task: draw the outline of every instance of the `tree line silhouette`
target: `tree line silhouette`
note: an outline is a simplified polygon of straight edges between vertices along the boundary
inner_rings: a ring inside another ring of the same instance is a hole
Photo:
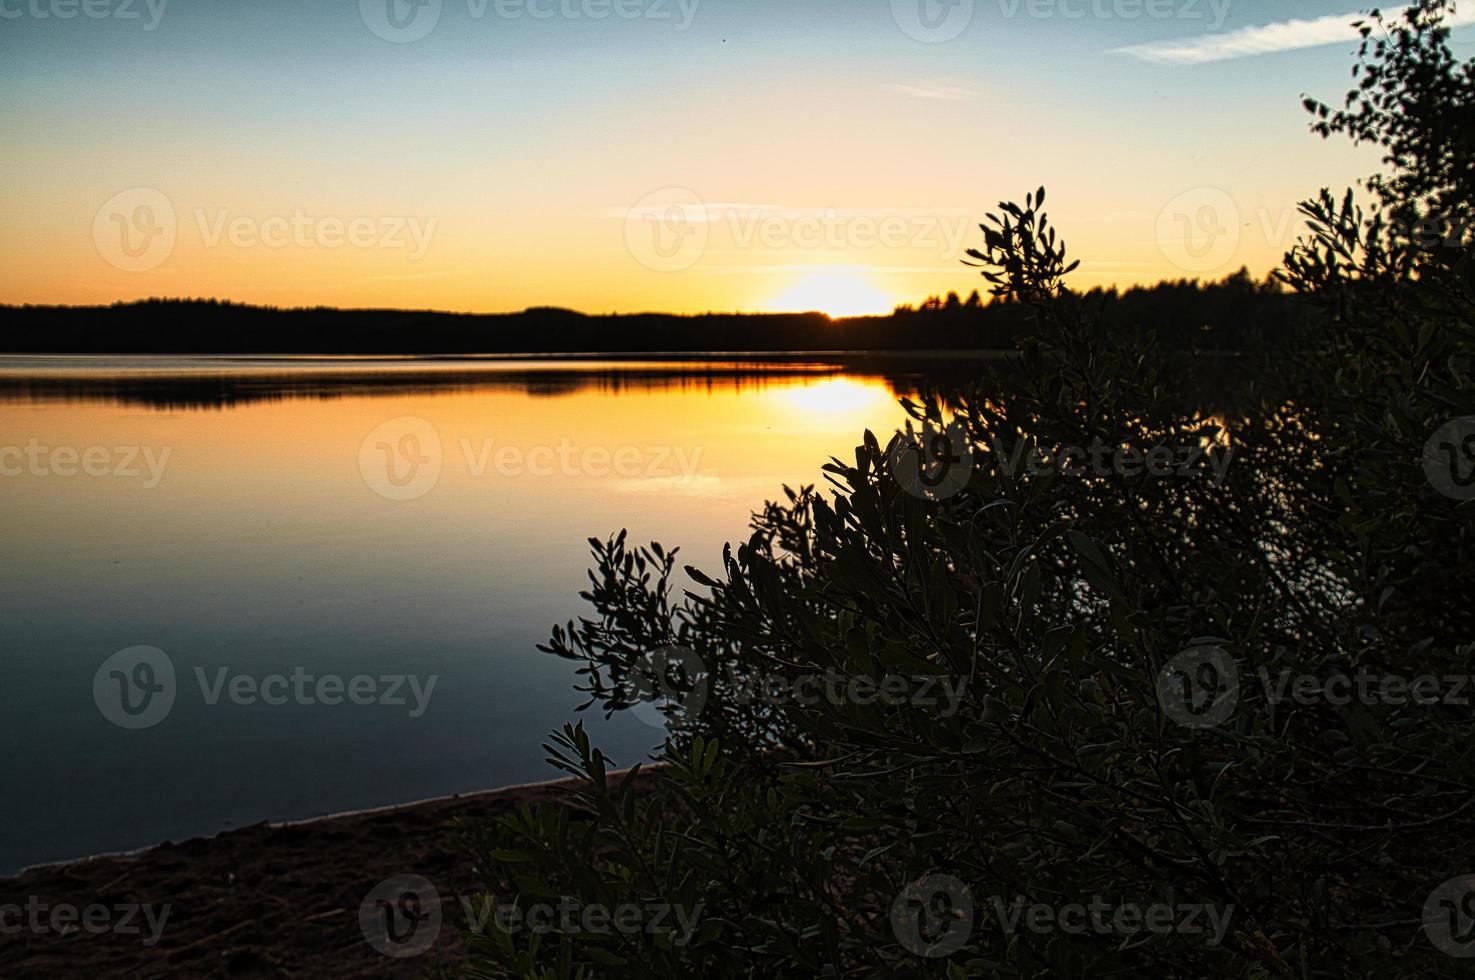
[[[467,314],[425,311],[272,308],[212,299],[156,299],[105,306],[0,306],[0,351],[9,353],[172,354],[400,354],[404,355],[893,351],[1012,350],[1030,329],[1020,304],[1005,300],[983,300],[976,291],[965,300],[956,293],[897,308],[891,315],[833,319],[819,312],[771,314],[711,313],[688,316],[656,313],[593,315],[547,307],[506,314]],[[1307,306],[1273,280],[1258,282],[1245,269],[1220,281],[1177,280],[1123,290],[1095,288],[1078,296],[1099,311],[1098,330],[1151,330],[1168,349],[1192,351],[1238,351],[1264,343],[1286,343],[1307,325]]]

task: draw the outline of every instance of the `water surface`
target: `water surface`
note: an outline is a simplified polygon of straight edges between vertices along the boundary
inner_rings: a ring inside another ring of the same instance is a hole
[[[864,428],[889,433],[904,419],[894,400],[926,367],[917,361],[653,362],[0,358],[0,512],[5,530],[0,628],[5,724],[0,729],[0,870],[189,837],[262,820],[286,820],[549,778],[541,744],[579,705],[572,665],[536,651],[552,624],[582,613],[589,538],[628,528],[633,539],[682,546],[681,560],[715,571],[723,542],[744,537],[750,512],[791,484],[817,483],[829,455],[848,456]],[[113,654],[142,645],[162,651],[176,671],[174,706],[152,727],[124,728],[108,719],[93,686]],[[221,678],[376,677],[373,704],[281,703],[210,695]],[[662,736],[635,718],[584,717],[619,764],[638,761]],[[380,678],[437,678],[417,717],[407,681],[395,706]]]

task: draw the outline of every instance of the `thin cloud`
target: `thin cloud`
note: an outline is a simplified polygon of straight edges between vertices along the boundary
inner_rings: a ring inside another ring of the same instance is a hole
[[[855,219],[880,219],[896,217],[936,218],[966,216],[971,212],[959,209],[931,209],[896,207],[858,208],[814,207],[801,208],[781,205],[734,202],[700,203],[678,203],[668,205],[647,204],[635,207],[610,207],[600,212],[601,217],[619,220],[641,219],[698,224],[709,224],[727,220],[775,218],[787,220],[816,219],[850,220]]]
[[[700,203],[675,202],[671,204],[648,204],[635,207],[612,207],[603,210],[602,217],[619,220],[637,219],[667,221],[676,221],[693,224],[714,223],[734,215],[752,214],[763,215],[782,213],[788,210],[775,205],[738,202]]]
[[[1222,34],[1213,34],[1113,48],[1114,53],[1125,54],[1150,63],[1168,65],[1194,65],[1346,42],[1357,38],[1350,24],[1367,16],[1362,13],[1349,13],[1310,19],[1298,19],[1245,28]],[[1475,25],[1475,11],[1449,15],[1445,22],[1450,26]],[[1402,20],[1406,7],[1387,11],[1388,18]]]
[[[919,84],[890,84],[885,87],[890,91],[911,98],[936,101],[969,101],[982,95],[979,91],[967,87],[933,83],[921,83]]]
[[[444,278],[453,274],[448,271],[422,272],[399,274],[386,274],[364,277],[363,281],[378,282],[412,281],[429,279]]]
[[[957,276],[963,267],[956,264],[940,266],[884,265],[840,265],[805,263],[754,263],[745,265],[723,265],[710,267],[708,271],[718,275],[751,275],[770,276],[777,272],[841,274],[893,274],[897,273]]]

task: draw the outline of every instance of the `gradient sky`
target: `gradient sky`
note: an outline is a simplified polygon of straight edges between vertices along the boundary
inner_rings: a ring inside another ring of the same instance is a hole
[[[913,0],[456,0],[420,9],[392,0],[419,40],[388,41],[387,0],[172,0],[83,0],[0,0],[0,303],[94,303],[154,296],[210,296],[257,303],[497,311],[552,304],[590,311],[808,309],[859,313],[983,283],[956,261],[987,209],[1045,183],[1054,219],[1082,264],[1078,286],[1270,270],[1295,234],[1294,204],[1326,184],[1341,189],[1376,167],[1375,153],[1309,135],[1301,92],[1338,100],[1349,84],[1355,4],[1326,0],[979,0],[933,9],[957,17],[928,37]],[[1475,52],[1469,27],[1455,33],[1458,54]]]

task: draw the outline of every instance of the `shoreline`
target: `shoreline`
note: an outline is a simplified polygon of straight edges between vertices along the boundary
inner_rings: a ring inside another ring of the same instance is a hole
[[[485,821],[537,803],[568,805],[573,776],[291,821],[265,822],[177,842],[167,841],[137,850],[34,865],[0,879],[0,920],[13,929],[0,944],[0,977],[13,980],[35,977],[219,978],[349,980],[422,978],[432,963],[453,969],[465,959],[458,901],[486,887],[451,836],[456,820]],[[360,909],[374,888],[392,877],[419,876],[433,883],[445,913],[435,942],[421,955],[391,959],[371,945],[360,925]],[[84,911],[106,919],[108,925],[82,929]]]
[[[287,820],[265,820],[224,829],[212,835],[198,835],[184,839],[181,843],[202,840],[209,841],[225,835],[256,827],[279,828],[303,827],[342,819],[380,815],[476,800],[516,793],[520,791],[559,788],[576,782],[575,776],[515,784],[484,790],[447,794],[380,806],[331,812],[317,816]],[[7,881],[21,878],[34,871],[63,868],[96,860],[136,858],[163,847],[177,846],[176,841],[166,840],[161,842],[123,850],[98,852],[82,856],[26,865],[11,873],[0,873],[0,887]],[[628,773],[628,769],[610,773],[611,778]]]

